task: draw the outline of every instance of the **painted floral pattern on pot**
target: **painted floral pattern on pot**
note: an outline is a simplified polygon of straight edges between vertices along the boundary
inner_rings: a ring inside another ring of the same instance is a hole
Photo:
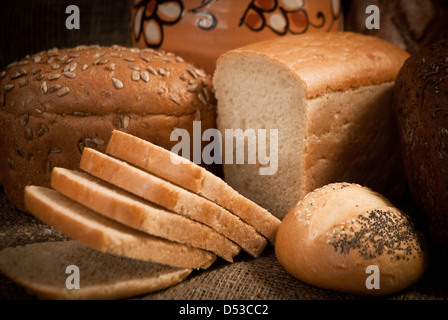
[[[142,38],[147,46],[155,48],[159,47],[163,43],[164,37],[164,31],[163,29],[164,25],[173,25],[177,23],[181,20],[184,10],[184,6],[182,0],[134,0],[134,7],[136,10],[134,16],[133,30],[135,39],[137,42]]]
[[[176,53],[210,73],[214,70],[216,59],[224,52],[250,43],[274,38],[280,36],[301,34],[307,32],[333,32],[342,30],[342,15],[341,0],[134,0],[132,6],[132,19],[131,23],[133,44],[137,47],[159,49]]]
[[[310,17],[306,9],[305,4],[306,0],[252,0],[245,12],[241,20],[240,25],[245,25],[253,31],[260,31],[267,27],[278,35],[286,35],[288,32],[292,34],[298,34],[305,33],[311,27],[318,29],[326,27],[327,30],[330,30],[334,22],[338,19],[341,14],[340,1],[331,1],[331,5],[332,9],[330,14],[326,16],[322,11],[319,11],[315,17]]]

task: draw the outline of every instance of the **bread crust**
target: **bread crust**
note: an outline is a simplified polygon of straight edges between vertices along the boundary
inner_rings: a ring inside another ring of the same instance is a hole
[[[25,204],[29,211],[39,219],[72,238],[81,242],[95,250],[141,260],[164,264],[176,267],[197,269],[201,268],[206,269],[217,259],[214,254],[204,250],[154,237],[128,227],[106,218],[64,196],[55,190],[37,186],[26,186],[25,191]]]
[[[285,216],[278,230],[275,250],[277,258],[289,273],[306,282],[324,288],[354,294],[375,296],[392,294],[412,285],[423,275],[427,267],[427,257],[426,246],[422,235],[415,227],[410,219],[381,195],[368,188],[356,184],[342,183],[333,183],[317,189],[306,196]],[[369,275],[367,267],[378,266],[379,274],[379,289],[368,289],[366,283]]]
[[[210,251],[230,262],[241,250],[237,245],[207,226],[164,209],[104,182],[86,173],[60,168],[54,168],[52,172],[51,186],[56,190],[75,201],[105,216],[130,227],[158,237]]]
[[[376,37],[363,35],[351,32],[339,32],[323,33],[308,33],[297,36],[287,36],[272,40],[268,40],[248,45],[225,53],[217,60],[217,67],[228,57],[234,54],[238,55],[253,54],[260,55],[279,62],[287,69],[296,73],[306,89],[306,95],[308,99],[334,91],[342,91],[348,89],[394,81],[404,61],[409,57],[409,53],[391,43]]]
[[[228,211],[214,203],[208,200],[133,166],[87,147],[83,153],[80,166],[82,170],[123,189],[147,200],[155,203],[167,209],[207,225],[236,243],[245,251],[255,257],[259,256],[267,245],[267,240],[254,230],[255,229]]]
[[[114,156],[152,173],[202,196],[227,209],[255,228],[261,234],[268,239],[271,244],[275,244],[275,237],[280,221],[268,211],[241,195],[221,179],[201,167],[190,161],[170,152],[163,148],[123,132],[115,130],[108,144],[106,152]],[[172,157],[179,161],[179,164],[173,164]]]
[[[20,210],[26,210],[23,204],[23,190],[25,186],[31,184],[49,187],[51,169],[57,166],[79,170],[82,148],[91,147],[104,151],[113,130],[121,130],[143,138],[170,149],[176,143],[170,140],[171,132],[178,127],[192,133],[194,120],[201,121],[202,130],[215,127],[215,102],[210,76],[172,54],[160,51],[120,47],[81,46],[76,48],[54,49],[28,56],[11,64],[0,75],[0,180],[3,184],[8,200]]]

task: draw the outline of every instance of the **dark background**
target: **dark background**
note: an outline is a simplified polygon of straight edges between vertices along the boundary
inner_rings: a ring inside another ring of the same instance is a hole
[[[127,46],[132,46],[130,30],[131,10],[132,1],[128,0],[46,0],[15,0],[3,2],[0,12],[0,70],[4,70],[8,63],[21,59],[26,55],[55,47],[62,48],[84,44],[88,45],[92,44],[109,45],[117,44]],[[65,8],[70,5],[77,5],[80,10],[80,29],[67,29],[65,25],[66,18],[70,15],[65,13]]]

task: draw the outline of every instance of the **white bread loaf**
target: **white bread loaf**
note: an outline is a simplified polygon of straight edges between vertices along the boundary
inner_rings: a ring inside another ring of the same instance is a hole
[[[3,249],[0,253],[0,270],[12,280],[22,286],[29,292],[41,299],[64,300],[103,300],[127,298],[164,289],[182,281],[191,273],[192,269],[177,268],[164,265],[126,258],[93,250],[76,241],[63,241],[61,242],[50,242],[36,243],[23,246]],[[66,273],[67,267],[75,265],[79,270],[79,289],[70,289],[66,287],[66,282],[71,273]]]
[[[251,226],[243,221],[235,215],[214,203],[191,192],[159,178],[145,171],[93,149],[85,148],[81,159],[80,168],[85,171],[107,182],[172,211],[204,224],[210,227],[233,241],[245,251],[255,257],[259,256],[267,245],[267,240],[262,236]]]
[[[333,183],[317,189],[305,196],[283,219],[277,234],[275,252],[278,260],[287,271],[299,279],[319,287],[354,294],[375,296],[393,294],[413,284],[425,273],[427,265],[427,253],[423,236],[416,229],[412,221],[402,212],[393,206],[386,198],[370,189],[356,184],[342,183]],[[370,266],[377,267],[377,273],[373,274]],[[379,277],[375,281],[370,275]]]
[[[180,156],[150,142],[120,131],[114,130],[107,146],[106,152],[117,158],[121,159],[171,182],[200,195],[219,205],[233,213],[252,226],[261,234],[269,240],[271,244],[274,244],[277,230],[281,221],[265,209],[259,206],[252,201],[244,197],[232,188],[220,178],[191,161]]]
[[[391,110],[392,88],[399,69],[409,54],[396,46],[378,38],[345,32],[336,33],[309,33],[297,36],[283,37],[253,44],[223,54],[218,61],[213,80],[217,101],[217,128],[223,133],[228,129],[266,129],[269,138],[269,129],[278,129],[278,171],[272,175],[260,175],[259,169],[263,164],[245,164],[224,163],[224,177],[226,182],[242,194],[281,218],[305,195],[316,188],[332,182],[353,182],[368,186],[392,199],[400,194],[404,179],[404,173],[398,147],[398,138]],[[267,156],[270,151],[268,141]]]
[[[65,234],[71,238],[79,241],[93,249],[130,258],[138,259],[183,268],[206,269],[216,260],[216,256],[211,252],[151,236],[107,218],[68,198],[55,190],[37,186],[26,186],[24,202],[28,210],[39,219]]]
[[[233,263],[233,258],[240,252],[240,248],[235,244],[214,230],[200,223],[166,210],[92,176],[86,173],[60,168],[54,168],[52,172],[51,184],[53,188],[66,196],[96,212],[130,227],[158,237],[210,251],[228,261]]]

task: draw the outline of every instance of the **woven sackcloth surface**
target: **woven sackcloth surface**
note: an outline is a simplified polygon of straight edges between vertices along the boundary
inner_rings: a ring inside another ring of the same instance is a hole
[[[161,291],[137,297],[129,297],[134,299],[165,300],[313,300],[367,299],[364,298],[321,289],[305,283],[289,275],[278,262],[273,247],[267,247],[260,258],[254,258],[244,253],[237,256],[233,264],[220,259],[207,270],[194,271],[186,280],[174,286]],[[69,238],[53,228],[41,222],[32,216],[19,211],[12,207],[7,200],[1,188],[0,190],[0,250],[9,247],[19,246],[36,242],[69,240]],[[443,274],[443,268],[439,271],[430,271],[415,285],[399,293],[381,298],[386,299],[413,300],[436,300],[448,298],[448,283],[440,278]],[[35,297],[0,273],[0,300],[35,299]]]

